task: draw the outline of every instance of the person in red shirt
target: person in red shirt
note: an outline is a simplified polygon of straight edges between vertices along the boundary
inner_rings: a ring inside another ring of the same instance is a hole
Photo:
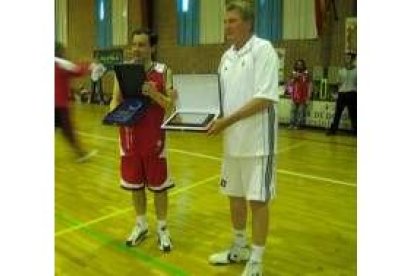
[[[311,96],[312,85],[309,74],[306,67],[305,61],[303,59],[299,59],[295,61],[294,68],[291,78],[288,82],[287,87],[287,93],[290,94],[292,101],[291,113],[290,122],[290,128],[294,128],[297,129],[301,127],[305,126],[306,114],[306,108]]]
[[[88,66],[84,65],[85,66],[78,65],[64,58],[64,49],[63,45],[59,43],[55,43],[55,128],[61,128],[64,136],[68,141],[74,150],[78,157],[76,162],[81,162],[85,161],[97,153],[95,150],[88,152],[84,150],[74,132],[74,127],[71,119],[71,115],[69,105],[70,84],[70,80],[75,77],[83,76],[89,72]]]
[[[133,31],[131,47],[132,59],[128,63],[139,63],[144,65],[146,72],[146,81],[142,88],[142,93],[151,98],[152,103],[143,116],[139,118],[135,124],[129,127],[124,126],[120,127],[121,173],[121,187],[132,191],[133,204],[136,212],[136,223],[126,241],[126,246],[133,246],[145,239],[148,233],[148,226],[146,218],[146,196],[145,187],[154,193],[155,206],[158,223],[157,231],[159,250],[167,252],[173,248],[166,222],[168,202],[167,190],[174,186],[168,174],[167,166],[165,140],[165,131],[160,128],[166,115],[173,105],[172,71],[164,64],[153,61],[157,40],[157,36],[149,31],[144,29]],[[122,102],[122,97],[117,80],[115,80],[113,95],[109,110],[112,110]]]

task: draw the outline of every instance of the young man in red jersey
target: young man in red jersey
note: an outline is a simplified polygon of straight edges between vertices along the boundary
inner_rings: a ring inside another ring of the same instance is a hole
[[[168,175],[165,142],[165,131],[160,128],[166,114],[173,104],[172,96],[173,92],[172,85],[172,72],[166,65],[153,60],[157,39],[156,35],[147,30],[137,30],[132,33],[131,49],[133,60],[129,61],[143,64],[146,71],[146,81],[142,88],[143,94],[151,98],[152,102],[144,115],[133,125],[129,127],[120,126],[121,174],[121,187],[132,191],[132,197],[136,215],[136,223],[126,241],[127,246],[132,246],[141,242],[148,235],[148,226],[146,216],[146,194],[145,187],[154,193],[155,210],[158,222],[157,233],[159,250],[167,252],[172,249],[171,238],[166,224],[168,200],[167,190],[174,186]],[[122,102],[122,96],[120,92],[118,83],[116,79],[110,109],[111,111]]]

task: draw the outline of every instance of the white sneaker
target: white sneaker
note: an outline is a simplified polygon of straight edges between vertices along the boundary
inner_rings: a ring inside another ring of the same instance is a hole
[[[90,159],[90,158],[98,153],[98,150],[93,150],[91,151],[87,153],[86,153],[78,158],[76,160],[77,163],[82,163]]]
[[[133,246],[142,242],[146,237],[148,233],[148,228],[145,228],[140,225],[135,225],[130,235],[126,241],[126,245],[129,246]]]
[[[249,246],[240,247],[235,245],[233,245],[230,249],[225,251],[210,255],[209,259],[209,263],[215,265],[224,265],[228,264],[235,263],[245,262],[249,260],[250,254],[250,250]]]
[[[261,276],[263,275],[262,270],[262,263],[260,262],[256,262],[250,261],[248,262],[247,262],[244,270],[242,274],[242,276]]]
[[[157,231],[158,239],[158,245],[160,250],[165,252],[169,252],[171,251],[173,246],[172,245],[171,238],[168,229],[165,228],[167,227],[164,227],[160,229],[162,230]]]

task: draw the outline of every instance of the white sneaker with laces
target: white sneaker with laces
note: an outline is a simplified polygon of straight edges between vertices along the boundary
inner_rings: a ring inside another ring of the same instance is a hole
[[[262,270],[262,263],[260,262],[248,261],[242,274],[242,276],[261,276],[263,275]]]
[[[249,260],[250,254],[250,250],[249,246],[239,247],[241,246],[232,245],[232,247],[228,250],[217,253],[210,255],[209,259],[209,263],[215,265],[224,265],[228,264],[235,263],[245,262]]]
[[[172,249],[173,248],[169,231],[165,228],[167,227],[164,227],[157,231],[158,239],[158,245],[160,250],[166,252],[170,252]]]
[[[131,247],[142,242],[146,237],[148,233],[148,228],[145,228],[138,224],[134,226],[130,235],[126,241],[126,245]]]

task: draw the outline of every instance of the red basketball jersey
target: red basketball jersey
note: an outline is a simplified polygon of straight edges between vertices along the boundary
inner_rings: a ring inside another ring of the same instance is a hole
[[[144,155],[156,153],[161,153],[164,147],[165,137],[165,131],[160,128],[164,120],[165,110],[157,103],[153,101],[152,102],[145,113],[133,126],[127,127],[120,127],[120,132],[122,151],[122,155],[133,155],[135,154]],[[155,63],[151,70],[147,73],[146,80],[156,83],[156,88],[159,93],[165,93],[165,86],[166,66],[163,64]]]

